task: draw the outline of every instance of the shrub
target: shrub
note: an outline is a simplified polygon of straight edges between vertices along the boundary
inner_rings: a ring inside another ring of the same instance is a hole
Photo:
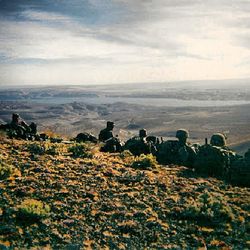
[[[8,164],[9,163],[6,163],[1,160],[0,161],[0,180],[6,179],[7,178],[13,174],[14,172],[14,168],[13,166]]]
[[[124,150],[124,151],[120,153],[119,157],[124,160],[124,159],[128,158],[133,157],[133,154],[128,150]]]
[[[184,210],[182,215],[187,218],[196,219],[200,219],[204,221],[215,222],[215,223],[219,221],[231,221],[234,219],[234,215],[232,210],[225,200],[223,200],[223,198],[219,196],[212,196],[210,193],[206,192],[198,196],[198,200],[192,204],[189,204],[185,210]]]
[[[78,143],[72,146],[68,149],[68,153],[69,151],[73,157],[90,158],[92,158],[93,155],[89,150],[85,144],[82,144]]]
[[[60,154],[59,149],[57,146],[58,145],[46,145],[46,154],[53,155],[54,156],[55,155],[59,155]]]
[[[27,145],[27,147],[28,151],[32,154],[36,154],[40,155],[44,154],[46,150],[44,146],[40,144],[36,143],[34,143]]]
[[[18,217],[21,219],[25,219],[31,221],[36,221],[48,216],[49,216],[50,208],[48,205],[43,204],[43,202],[33,199],[25,199],[18,207]]]
[[[132,166],[133,168],[142,169],[148,169],[153,168],[157,166],[157,162],[155,157],[151,154],[147,155],[141,154],[140,156],[136,157],[134,163],[133,161]]]

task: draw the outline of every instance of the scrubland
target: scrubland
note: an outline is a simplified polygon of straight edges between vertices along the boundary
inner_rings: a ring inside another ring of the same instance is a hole
[[[2,135],[0,146],[0,249],[152,249],[250,249],[250,188],[233,186],[224,181],[206,176],[197,175],[193,170],[180,166],[169,165],[169,166],[158,165],[153,156],[143,156],[135,158],[128,152],[110,154],[99,152],[99,145],[89,144],[75,144],[43,142],[31,142],[19,140],[11,140]]]

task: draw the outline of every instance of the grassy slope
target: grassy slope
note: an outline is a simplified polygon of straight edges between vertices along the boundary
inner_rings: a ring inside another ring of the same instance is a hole
[[[214,178],[201,177],[184,167],[174,166],[160,166],[146,170],[135,169],[131,167],[132,158],[122,156],[118,154],[107,154],[101,153],[94,149],[94,159],[72,158],[67,151],[68,145],[54,144],[60,153],[54,156],[49,154],[33,155],[28,148],[30,142],[2,139],[0,150],[3,161],[15,166],[16,170],[11,176],[0,181],[0,248],[4,246],[23,248],[34,247],[43,247],[61,249],[66,246],[70,249],[90,248],[101,249],[105,248],[118,249],[186,249],[202,247],[212,249],[241,249],[250,247],[249,237],[250,225],[250,188],[234,187]],[[50,206],[51,210],[48,216],[36,221],[29,221],[18,214],[18,207],[25,199],[36,199]]]

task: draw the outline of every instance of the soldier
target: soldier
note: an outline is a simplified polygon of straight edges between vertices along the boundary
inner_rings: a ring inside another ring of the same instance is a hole
[[[100,141],[104,142],[108,140],[109,139],[114,137],[112,131],[114,127],[114,122],[108,121],[107,124],[106,128],[100,131],[99,136],[100,137],[98,137]]]
[[[141,154],[147,154],[154,153],[156,150],[153,144],[152,143],[147,141],[147,132],[145,129],[141,129],[139,132],[139,136],[136,136],[128,140],[125,144],[124,148],[125,150],[129,150],[133,155],[138,156]]]
[[[105,143],[101,148],[100,150],[103,152],[109,152],[113,153],[116,152],[120,152],[123,150],[122,147],[122,143],[118,137],[114,137],[112,132],[115,124],[111,121],[108,121],[107,124],[106,128],[100,131],[99,136],[99,140]]]
[[[220,133],[216,133],[214,134],[213,134],[210,140],[210,144],[213,146],[220,147],[227,150],[231,150],[227,147],[226,142],[226,138],[224,134]]]
[[[231,151],[226,145],[226,139],[224,135],[220,133],[215,133],[217,134],[213,134],[210,140],[210,144],[207,144],[207,139],[205,145],[201,146],[197,155],[194,165],[197,172],[200,172],[205,173],[209,175],[216,176],[227,176],[228,174],[231,162],[234,161],[234,160],[236,156],[235,152]]]
[[[179,164],[182,164],[189,167],[192,167],[193,164],[195,159],[196,153],[195,149],[188,143],[187,144],[187,140],[189,137],[189,132],[185,129],[178,129],[176,133],[176,138],[178,138],[178,158]]]
[[[37,135],[37,124],[33,122],[29,125],[30,131],[30,133],[33,135]]]
[[[179,141],[173,140],[169,140],[160,144],[159,143],[157,155],[156,153],[158,162],[162,164],[174,164],[183,165],[188,167],[192,167],[195,159],[196,153],[195,149],[188,143],[187,144],[187,140],[189,136],[189,132],[185,129],[178,129],[176,133],[176,137]]]
[[[29,131],[29,126],[25,121],[21,119],[19,114],[15,113],[13,113],[12,116],[12,120],[10,124],[10,127],[14,129],[20,129],[24,131],[25,133],[28,129]]]
[[[12,120],[9,125],[9,133],[12,138],[12,136],[15,137],[25,139],[26,139],[27,132],[28,133],[30,133],[32,129],[30,127],[25,121],[21,119],[20,115],[16,113],[13,113],[12,116]]]
[[[118,137],[112,137],[107,140],[106,140],[104,145],[100,148],[100,151],[105,152],[115,153],[116,152],[122,152],[123,150],[123,144]]]
[[[189,136],[189,132],[185,129],[179,129],[178,131],[177,129],[176,136],[177,140],[178,138],[179,144],[179,145],[183,146],[187,144],[187,139]]]
[[[37,125],[33,122],[29,125],[22,119],[21,118],[19,114],[15,113],[13,113],[11,122],[8,124],[4,125],[5,129],[6,130],[8,135],[12,138],[12,137],[26,139],[38,139],[37,129]]]

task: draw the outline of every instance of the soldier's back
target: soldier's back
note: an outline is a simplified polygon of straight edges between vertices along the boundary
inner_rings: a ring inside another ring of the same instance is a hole
[[[113,138],[113,134],[112,131],[111,131],[106,128],[102,130],[101,130],[98,137],[100,141],[104,141],[103,142],[111,138]]]
[[[205,144],[199,148],[199,152],[197,154],[194,164],[195,170],[198,172],[203,173],[214,176],[223,176],[227,175],[229,168],[230,164],[230,160],[234,154],[234,152],[215,146],[209,144]]]
[[[176,140],[168,140],[158,145],[157,150],[157,152],[156,156],[157,160],[160,164],[175,164],[177,163],[178,153],[178,141]]]
[[[145,139],[138,136],[136,136],[134,137],[129,139],[125,144],[124,148],[125,150],[129,150],[133,155],[138,156],[142,154],[147,154],[151,153],[150,143],[148,143]]]

